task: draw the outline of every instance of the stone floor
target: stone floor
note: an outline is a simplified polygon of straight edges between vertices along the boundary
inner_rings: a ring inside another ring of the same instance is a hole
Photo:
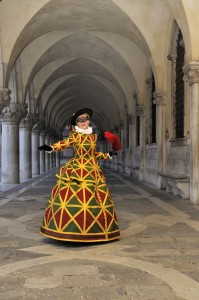
[[[148,185],[136,182],[126,176],[104,169],[105,174],[114,199],[121,230],[121,239],[110,243],[82,244],[56,241],[44,237],[39,234],[39,230],[44,210],[52,187],[56,181],[54,172],[46,173],[27,182],[3,191],[0,195],[0,299],[4,300],[11,299],[17,300],[26,299],[107,300],[125,300],[129,299],[138,300],[178,300],[182,299],[193,300],[199,299],[199,210],[188,201],[177,198],[168,193],[154,189]]]

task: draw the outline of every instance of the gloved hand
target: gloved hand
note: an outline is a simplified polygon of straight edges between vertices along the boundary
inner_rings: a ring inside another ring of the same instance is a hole
[[[113,150],[109,152],[110,157],[114,156],[112,155],[117,155],[117,152]]]
[[[54,149],[50,146],[45,144],[37,148],[41,151],[43,150],[46,151],[51,151]]]

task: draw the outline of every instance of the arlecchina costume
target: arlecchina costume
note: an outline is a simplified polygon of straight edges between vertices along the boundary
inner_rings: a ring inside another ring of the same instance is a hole
[[[51,196],[44,214],[43,223],[41,227],[41,233],[44,235],[54,239],[60,240],[82,242],[98,242],[118,239],[120,235],[117,218],[115,212],[113,200],[102,171],[98,163],[98,159],[110,159],[109,153],[96,152],[97,135],[93,133],[91,126],[88,130],[78,131],[78,128],[71,131],[68,138],[51,145],[54,151],[62,151],[70,147],[74,148],[74,157],[61,167],[58,174],[56,174],[58,179],[57,183],[52,190]],[[92,115],[92,110],[84,109],[77,112],[71,121],[73,126],[77,116],[86,111],[89,115]]]

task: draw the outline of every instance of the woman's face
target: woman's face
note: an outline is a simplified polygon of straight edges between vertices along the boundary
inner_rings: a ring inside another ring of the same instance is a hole
[[[79,128],[83,129],[87,129],[90,123],[90,118],[87,114],[83,114],[77,117],[79,118],[76,119],[76,123]]]

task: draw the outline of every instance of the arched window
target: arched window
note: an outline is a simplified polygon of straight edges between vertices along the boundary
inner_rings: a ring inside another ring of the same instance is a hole
[[[184,136],[184,88],[183,73],[184,59],[185,51],[183,37],[181,32],[179,28],[179,30],[177,39],[176,50],[176,75],[175,96],[176,100],[175,105],[175,125],[176,139],[185,137]]]
[[[185,49],[183,37],[182,33],[179,27],[175,21],[173,28],[173,31],[171,41],[171,51],[169,55],[168,54],[168,59],[172,61],[171,76],[171,89],[172,111],[172,120],[173,118],[172,127],[172,138],[175,139],[184,138],[184,91],[183,70],[185,54]]]

